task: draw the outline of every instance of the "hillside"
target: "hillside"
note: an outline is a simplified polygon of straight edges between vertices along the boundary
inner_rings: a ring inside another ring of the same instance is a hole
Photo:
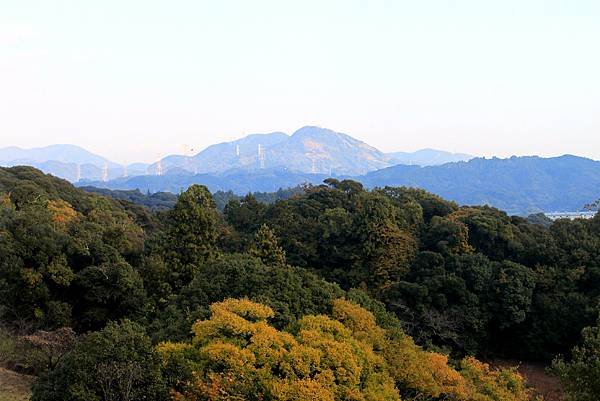
[[[368,187],[395,186],[409,186],[421,188],[464,205],[475,205],[488,204],[515,214],[528,214],[543,211],[573,211],[582,209],[584,205],[600,196],[600,162],[574,156],[567,155],[551,158],[529,157],[514,157],[506,159],[489,159],[477,158],[468,162],[452,163],[440,166],[424,167],[400,165],[370,173],[358,179]]]
[[[489,159],[477,158],[469,161],[426,167],[399,165],[371,172],[364,175],[351,177],[368,187],[403,186],[422,188],[463,205],[478,205],[485,204],[500,208],[512,214],[525,215],[539,212],[580,210],[584,205],[600,197],[600,162],[580,157],[566,155],[553,158],[527,157],[514,157],[507,159]],[[205,174],[193,175],[189,173],[125,178],[104,182],[92,182],[87,185],[124,190],[136,189],[153,192],[167,191],[177,193],[194,184],[204,184],[212,191],[232,191],[238,194],[253,192],[271,192],[305,183],[320,184],[329,174],[312,174],[280,169],[230,170],[221,174]]]
[[[281,193],[263,203],[253,196],[211,195],[205,188],[194,184],[176,198],[172,195],[147,196],[138,191],[101,193],[137,202],[175,202],[160,212],[88,192],[29,167],[0,168],[0,346],[0,366],[35,375],[32,394],[34,401],[101,399],[106,382],[134,392],[128,399],[167,401],[176,392],[193,401],[208,388],[240,400],[266,393],[264,399],[315,400],[311,388],[325,395],[320,400],[370,399],[371,394],[382,394],[385,400],[438,399],[497,401],[532,401],[524,380],[516,371],[491,368],[472,355],[497,360],[542,361],[541,370],[558,354],[565,355],[574,345],[593,346],[599,296],[597,287],[600,217],[579,221],[561,220],[546,227],[489,207],[463,207],[422,190],[394,187],[369,191],[355,181],[330,179],[324,184]],[[581,365],[558,361],[563,382],[572,383]],[[49,353],[47,358],[33,358],[41,352]],[[285,397],[270,397],[283,390]]]
[[[429,166],[440,165],[447,163],[472,160],[474,156],[462,153],[454,153],[433,149],[423,149],[413,152],[398,152],[388,153],[387,155],[393,165],[401,164],[408,165]]]
[[[98,181],[85,182],[80,185],[117,190],[129,190],[138,189],[143,192],[165,192],[180,193],[193,184],[201,184],[207,186],[211,192],[222,191],[232,191],[237,194],[245,194],[249,192],[273,192],[279,189],[293,187],[304,183],[319,184],[329,175],[304,173],[280,169],[258,169],[248,170],[242,169],[228,171],[221,174],[192,174],[186,171],[172,172],[161,176],[153,175],[120,178],[106,182]]]

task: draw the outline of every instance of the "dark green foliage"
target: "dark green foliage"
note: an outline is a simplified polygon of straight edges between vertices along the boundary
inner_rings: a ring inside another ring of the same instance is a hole
[[[560,379],[565,388],[567,395],[569,401],[596,401],[600,392],[600,319],[595,327],[587,327],[582,332],[583,341],[581,345],[574,347],[572,351],[572,356],[570,360],[565,360],[560,357],[553,361],[552,370]]]
[[[120,323],[110,323],[101,331],[88,334],[82,338],[73,351],[66,355],[55,369],[40,376],[34,384],[32,401],[67,401],[144,400],[168,400],[168,393],[160,369],[160,360],[143,328],[135,323],[126,320]]]
[[[217,213],[211,195],[204,186],[194,185],[181,194],[175,206],[168,214],[168,223],[163,245],[165,256],[173,271],[170,282],[175,288],[179,288],[187,283],[193,277],[198,265],[213,255],[216,249],[215,242],[217,238]]]
[[[253,197],[258,201],[265,204],[271,204],[277,201],[290,199],[292,197],[304,194],[305,188],[303,185],[296,186],[283,189],[281,188],[274,192],[253,192],[248,195]],[[213,198],[218,210],[223,211],[231,200],[240,200],[245,197],[237,195],[232,191],[220,191],[220,190],[213,193]]]
[[[286,260],[285,252],[279,245],[279,241],[272,230],[264,223],[257,232],[249,250],[249,254],[262,260],[266,264],[270,266],[280,266],[285,264]]]
[[[537,224],[542,226],[546,228],[548,228],[552,225],[553,221],[553,220],[549,218],[543,213],[536,213],[528,216],[527,219],[528,222],[533,224]]]
[[[225,209],[225,217],[234,229],[232,233],[248,239],[263,222],[272,228],[280,239],[290,264],[309,268],[346,289],[359,287],[381,300],[403,320],[408,331],[419,343],[440,346],[462,353],[493,353],[515,357],[524,356],[545,359],[573,344],[579,331],[591,321],[590,309],[600,297],[600,241],[599,219],[557,222],[548,228],[488,207],[462,207],[421,190],[389,187],[366,192],[358,182],[329,179],[325,185],[307,188],[305,195],[264,206],[250,198]]]
[[[535,278],[532,270],[524,266],[509,261],[505,261],[500,264],[494,263],[494,277],[492,285],[494,304],[496,323],[501,330],[524,321],[531,305],[533,291],[535,284]]]
[[[305,196],[278,202],[268,207],[263,218],[279,237],[286,252],[288,262],[295,265],[318,269],[320,274],[327,279],[338,282],[344,289],[366,285],[373,288],[382,288],[407,273],[410,262],[417,251],[417,242],[410,232],[411,226],[401,215],[395,212],[392,202],[382,194],[364,191],[359,183],[347,180],[341,181],[329,179],[326,186],[308,188]]]
[[[135,316],[144,306],[144,289],[131,263],[136,264],[144,249],[145,237],[144,221],[151,227],[154,217],[140,213],[114,201],[78,190],[66,182],[43,174],[32,168],[17,167],[9,169],[0,169],[0,319],[13,325],[51,329],[68,325],[84,329],[104,326],[108,319],[129,315]],[[110,272],[111,280],[105,280],[104,275],[92,281],[90,273],[95,265]],[[125,300],[128,296],[138,298],[130,301]]]
[[[178,199],[177,195],[169,192],[158,192],[150,194],[143,194],[139,189],[131,190],[112,190],[104,188],[98,188],[89,186],[79,187],[84,191],[110,197],[119,200],[129,202],[146,207],[153,211],[161,211],[173,209]]]
[[[95,330],[102,328],[107,321],[116,321],[124,317],[139,318],[146,302],[146,295],[141,277],[129,264],[123,262],[119,263],[109,263],[98,266],[89,266],[80,271],[74,279],[72,294],[73,314],[76,326],[80,331]]]
[[[129,319],[144,325],[153,341],[189,339],[192,322],[209,317],[209,305],[227,298],[247,298],[275,309],[275,328],[293,327],[306,314],[329,314],[335,298],[345,297],[372,311],[381,327],[409,333],[422,346],[449,351],[453,357],[467,354],[548,360],[576,345],[582,329],[593,324],[600,295],[600,216],[587,220],[561,220],[549,225],[510,215],[490,207],[462,207],[419,189],[389,187],[368,191],[352,180],[327,179],[324,185],[308,187],[288,198],[266,203],[252,195],[230,199],[220,215],[208,190],[198,185],[181,194],[173,208],[162,212],[74,189],[71,185],[30,168],[0,169],[0,319],[12,330],[30,334],[35,331],[70,327],[80,334],[92,330],[69,358],[41,379],[36,388],[36,400],[97,398],[101,379],[90,376],[99,362],[103,372],[120,375],[148,358],[153,361],[150,348],[131,348],[131,338],[149,347],[148,340],[132,322],[118,326],[111,322]],[[590,328],[586,332],[587,350],[596,347]],[[107,363],[104,355],[111,356],[122,353],[115,366]],[[574,378],[570,365],[562,365],[564,377]],[[124,338],[117,336],[117,327],[125,331]],[[159,375],[147,380],[161,384]],[[113,338],[116,348],[110,348],[108,338]],[[66,386],[71,383],[83,383],[80,387]]]
[[[215,260],[210,260],[202,264],[191,283],[183,288],[174,303],[163,311],[154,322],[152,332],[157,340],[188,338],[190,324],[196,320],[208,317],[210,304],[228,298],[247,298],[271,306],[276,312],[275,327],[282,328],[294,322],[305,314],[325,314],[330,312],[333,301],[344,294],[336,285],[325,282],[317,276],[302,269],[286,266],[267,266],[259,259],[246,255],[228,255]]]

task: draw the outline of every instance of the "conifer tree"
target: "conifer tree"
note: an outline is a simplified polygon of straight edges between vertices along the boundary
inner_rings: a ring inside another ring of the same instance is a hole
[[[265,224],[263,224],[256,233],[250,248],[249,253],[253,256],[260,258],[265,264],[275,266],[284,265],[286,261],[286,257],[285,252],[279,244],[279,240],[272,229]]]

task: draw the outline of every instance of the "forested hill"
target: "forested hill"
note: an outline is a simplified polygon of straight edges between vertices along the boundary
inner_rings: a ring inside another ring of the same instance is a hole
[[[399,165],[372,172],[362,176],[348,177],[363,183],[366,187],[405,186],[421,188],[464,205],[477,205],[486,204],[505,210],[510,214],[525,215],[539,212],[562,211],[576,211],[600,196],[600,162],[580,157],[566,155],[552,158],[528,157],[514,157],[506,159],[473,159],[467,162],[449,163],[439,166],[426,167]],[[241,195],[251,192],[274,192],[281,188],[293,187],[303,183],[319,184],[328,176],[321,174],[300,173],[288,170],[266,169],[233,170],[217,175],[168,174],[161,176],[144,176],[123,178],[107,182],[94,182],[88,184],[113,189],[138,189],[151,192],[166,191],[177,193],[193,184],[204,184],[212,191],[231,191]]]
[[[513,214],[528,214],[543,211],[578,211],[592,200],[600,198],[600,162],[580,157],[567,155],[551,158],[531,157],[513,157],[506,159],[495,158],[491,159],[476,158],[468,162],[450,163],[440,166],[424,167],[400,165],[372,172],[358,179],[368,187],[383,186],[412,186],[424,189],[464,205],[477,205],[488,204]]]
[[[36,375],[32,401],[90,400],[117,399],[165,401],[230,400],[334,401],[381,400],[531,401],[533,395],[520,375],[509,369],[494,370],[476,358],[494,357],[549,361],[578,345],[571,360],[556,359],[553,369],[573,391],[587,390],[592,401],[595,389],[591,384],[599,377],[600,331],[596,323],[600,293],[600,216],[587,220],[560,220],[546,227],[486,206],[463,207],[423,190],[391,187],[368,191],[357,181],[332,179],[266,205],[250,195],[229,200],[221,213],[206,187],[194,184],[180,195],[172,209],[154,212],[144,207],[86,192],[30,167],[0,169],[0,364]]]

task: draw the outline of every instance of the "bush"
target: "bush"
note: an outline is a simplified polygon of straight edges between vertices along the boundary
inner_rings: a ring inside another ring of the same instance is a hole
[[[32,401],[52,401],[59,400],[82,401],[99,401],[116,400],[127,401],[140,400],[159,401],[168,399],[165,385],[160,370],[160,361],[142,327],[125,319],[122,323],[110,323],[103,330],[86,335],[77,345],[73,351],[64,357],[55,369],[40,376],[34,383]]]

